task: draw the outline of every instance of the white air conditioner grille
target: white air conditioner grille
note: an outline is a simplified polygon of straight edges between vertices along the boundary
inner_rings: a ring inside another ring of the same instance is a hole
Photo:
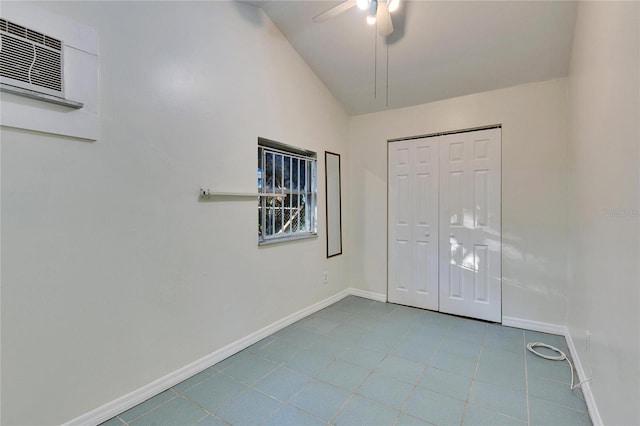
[[[25,27],[0,18],[0,82],[10,85],[55,96],[64,97],[63,76],[63,58],[62,41]]]

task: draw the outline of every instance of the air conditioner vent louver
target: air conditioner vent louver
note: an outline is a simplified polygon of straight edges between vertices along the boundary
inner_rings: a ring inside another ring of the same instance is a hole
[[[62,41],[39,32],[0,18],[0,82],[13,86],[64,98],[63,75],[63,56]]]

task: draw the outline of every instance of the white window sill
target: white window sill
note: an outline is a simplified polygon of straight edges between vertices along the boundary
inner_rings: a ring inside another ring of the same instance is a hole
[[[302,234],[293,236],[274,238],[276,237],[263,240],[259,240],[258,243],[259,246],[270,245],[295,241],[307,239],[316,239],[319,235],[316,233],[308,233],[306,234]]]

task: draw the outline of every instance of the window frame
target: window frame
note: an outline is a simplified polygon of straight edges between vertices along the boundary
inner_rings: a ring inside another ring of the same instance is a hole
[[[317,238],[318,234],[317,226],[318,218],[317,208],[318,200],[318,168],[317,153],[263,138],[258,138],[258,194],[258,245],[265,245],[304,239]],[[270,154],[272,163],[271,170],[272,174],[271,186],[267,186],[267,158]],[[265,234],[268,209],[273,209],[271,216],[271,234]],[[292,217],[294,210],[298,210],[298,229],[292,232]],[[300,220],[301,202],[304,203],[304,230],[300,230]],[[277,177],[277,163],[280,163],[281,171],[280,177],[281,183],[280,188],[276,187]],[[285,170],[285,163],[289,163],[289,174],[288,179],[292,188],[286,188],[285,183],[287,179]],[[300,164],[304,161],[304,188],[300,188],[301,172]],[[288,232],[284,232],[285,210],[289,211]],[[276,212],[280,210],[280,229],[276,233]],[[295,160],[298,164],[297,173],[294,174],[293,164]],[[297,181],[295,187],[290,183],[295,177]],[[297,196],[296,206],[293,205],[293,198]],[[288,207],[283,204],[289,199]],[[282,196],[275,196],[271,194],[282,194]]]

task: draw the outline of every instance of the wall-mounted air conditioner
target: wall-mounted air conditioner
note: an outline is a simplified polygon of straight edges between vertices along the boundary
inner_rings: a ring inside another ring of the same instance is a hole
[[[11,86],[64,99],[64,78],[63,41],[31,29],[0,18],[0,84]]]
[[[95,29],[62,15],[56,14],[31,2],[0,0],[0,80],[0,127],[21,129],[91,140],[96,140],[99,134],[98,99],[98,35]]]

